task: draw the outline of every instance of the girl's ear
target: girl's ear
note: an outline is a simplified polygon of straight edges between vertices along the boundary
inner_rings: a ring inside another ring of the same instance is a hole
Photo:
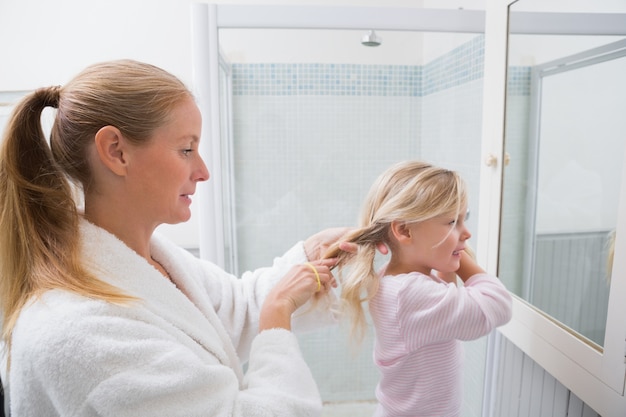
[[[411,231],[406,222],[393,221],[390,226],[391,231],[395,239],[401,244],[406,243],[410,243],[412,236]]]
[[[94,140],[96,152],[101,162],[110,170],[117,175],[125,176],[127,163],[125,152],[126,141],[124,139],[122,134],[116,127],[108,125],[101,128],[96,134]]]

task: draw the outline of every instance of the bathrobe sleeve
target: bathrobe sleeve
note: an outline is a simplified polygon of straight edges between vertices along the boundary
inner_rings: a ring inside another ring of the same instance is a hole
[[[271,289],[294,265],[301,264],[307,261],[302,242],[298,242],[282,256],[275,258],[271,266],[245,272],[240,278],[227,273],[217,266],[209,262],[199,260],[189,254],[185,254],[188,259],[185,268],[189,269],[189,264],[194,264],[196,269],[195,275],[200,277],[201,286],[208,297],[231,339],[241,360],[246,361],[249,356],[252,341],[258,333],[258,329],[260,310],[267,295]],[[292,328],[295,333],[310,331],[336,324],[338,320],[338,301],[335,292],[330,292],[315,302],[309,301],[292,315]]]
[[[219,341],[206,349],[194,349],[193,343],[184,342],[185,336],[148,310],[140,307],[122,307],[60,291],[50,291],[22,312],[15,330],[11,379],[12,415],[29,417],[52,416],[113,416],[117,417],[178,416],[262,417],[267,416],[317,416],[321,411],[321,400],[314,380],[300,353],[295,335],[279,328],[263,332],[253,341],[251,367],[243,385],[234,371],[209,352],[214,348],[219,351]]]

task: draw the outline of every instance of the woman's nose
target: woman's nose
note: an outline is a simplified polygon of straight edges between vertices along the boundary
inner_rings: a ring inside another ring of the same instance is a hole
[[[199,166],[196,172],[196,174],[194,180],[199,182],[203,181],[207,181],[210,177],[210,173],[202,157],[199,157]]]

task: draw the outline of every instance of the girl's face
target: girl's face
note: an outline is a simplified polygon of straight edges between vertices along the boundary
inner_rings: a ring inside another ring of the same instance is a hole
[[[406,251],[407,255],[405,259],[409,264],[410,270],[420,272],[424,274],[430,274],[433,269],[442,272],[455,272],[460,266],[460,252],[465,249],[465,241],[472,236],[465,224],[467,208],[463,207],[460,215],[452,214],[439,216],[419,223],[408,225],[411,239]]]
[[[133,178],[132,185],[136,200],[148,222],[158,224],[165,223],[174,224],[188,220],[191,216],[190,203],[198,182],[208,180],[209,172],[198,151],[201,128],[201,115],[193,99],[189,98],[175,107],[172,113],[170,122],[155,131],[148,143],[137,148],[137,152],[134,151],[132,169],[129,173]]]

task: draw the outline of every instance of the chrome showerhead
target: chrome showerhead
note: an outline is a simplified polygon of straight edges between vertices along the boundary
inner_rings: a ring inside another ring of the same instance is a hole
[[[373,47],[379,46],[382,42],[382,38],[376,35],[375,30],[371,30],[362,38],[361,42],[364,46]]]

